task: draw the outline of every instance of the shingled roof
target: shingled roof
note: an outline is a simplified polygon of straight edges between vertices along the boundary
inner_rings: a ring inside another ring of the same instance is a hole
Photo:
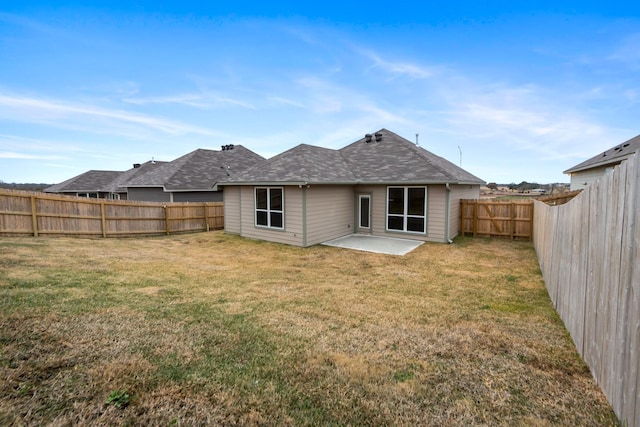
[[[599,167],[603,167],[611,165],[617,165],[640,149],[640,135],[639,135],[609,149],[563,172],[569,174],[586,170]]]
[[[164,162],[157,162],[149,161],[126,171],[113,171],[91,170],[71,178],[58,184],[53,185],[43,190],[44,192],[55,193],[78,193],[101,192],[115,192],[126,191],[122,186],[123,183],[141,173],[147,172],[152,168],[161,166]]]
[[[233,176],[266,160],[262,157],[240,145],[226,146],[225,150],[220,151],[203,149],[198,149],[152,170],[128,180],[125,185],[129,187],[162,187],[170,191],[186,191],[209,190],[219,181]]]
[[[90,170],[86,172],[69,179],[58,184],[53,185],[44,189],[44,192],[58,193],[67,192],[110,192],[114,190],[113,182],[124,172],[117,171]]]
[[[339,150],[330,149],[301,144],[270,159],[263,164],[238,175],[226,179],[219,183],[252,184],[270,184],[279,183],[302,184],[350,184],[383,183],[387,184],[432,183],[482,184],[485,182],[452,163],[422,148],[392,132],[382,128],[369,138],[365,137]]]

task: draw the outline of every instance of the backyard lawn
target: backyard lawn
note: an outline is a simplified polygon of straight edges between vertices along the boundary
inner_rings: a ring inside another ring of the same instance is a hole
[[[426,243],[404,258],[321,246],[304,249],[243,239],[217,232],[165,237],[130,239],[0,238],[0,425],[517,425],[617,425],[616,417],[576,352],[545,291],[532,245],[528,242],[463,238],[450,245]]]

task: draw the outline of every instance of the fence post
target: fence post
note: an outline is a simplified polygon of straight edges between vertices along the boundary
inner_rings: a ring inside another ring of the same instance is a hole
[[[171,234],[170,233],[170,227],[169,212],[169,208],[166,204],[162,207],[164,208],[165,216],[165,230],[167,235]]]
[[[106,203],[102,202],[100,203],[101,207],[101,211],[102,231],[102,237],[105,238],[107,237],[107,232],[106,215],[106,211],[105,204]]]
[[[463,221],[464,214],[466,207],[466,203],[465,201],[461,199],[460,201],[461,205],[459,209],[459,233],[463,236],[465,235],[464,224],[464,219]]]
[[[534,214],[535,204],[532,200],[530,207],[531,208],[530,215],[530,223],[529,221],[530,227],[529,234],[530,236],[530,238],[533,242],[534,223]]]
[[[514,202],[510,202],[510,237],[513,241],[514,238],[515,230],[515,220],[516,216],[515,211],[516,206]]]
[[[473,237],[477,237],[478,219],[478,204],[477,200],[473,202]]]
[[[202,205],[204,208],[204,231],[209,231],[209,207],[206,201]]]
[[[32,217],[32,221],[33,231],[34,237],[38,237],[39,233],[38,232],[37,211],[36,197],[35,196],[31,196],[31,203]]]

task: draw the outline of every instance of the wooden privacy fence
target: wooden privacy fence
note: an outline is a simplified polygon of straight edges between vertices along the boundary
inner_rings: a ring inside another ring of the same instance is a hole
[[[513,239],[531,239],[533,223],[533,204],[532,200],[522,201],[496,201],[489,199],[473,200],[463,198],[460,202],[460,235],[507,237]]]
[[[640,188],[640,160],[637,153],[593,184],[569,203],[553,207],[535,201],[534,232],[533,241],[549,295],[572,337],[577,349],[610,402],[615,412],[625,425],[640,426]]]
[[[555,206],[564,204],[568,202],[582,192],[582,190],[577,190],[575,191],[567,192],[562,194],[556,195],[538,197],[536,200],[543,202],[548,205]]]
[[[100,199],[89,199],[41,193],[7,190],[0,190],[0,235],[65,235],[110,237],[115,236],[151,235],[224,229],[223,202],[191,203],[161,203],[126,201],[115,201]]]

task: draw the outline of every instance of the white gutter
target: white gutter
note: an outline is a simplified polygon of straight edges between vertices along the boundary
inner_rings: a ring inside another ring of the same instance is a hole
[[[445,241],[450,244],[454,242],[450,239],[450,195],[451,191],[449,182],[445,184],[446,188],[446,199],[445,216],[446,214],[445,223]]]

